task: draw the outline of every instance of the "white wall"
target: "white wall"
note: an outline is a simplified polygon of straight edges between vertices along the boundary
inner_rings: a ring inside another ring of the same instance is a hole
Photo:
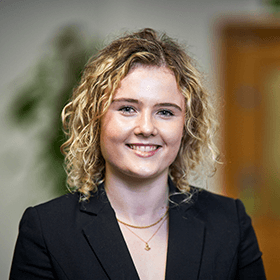
[[[87,34],[106,36],[112,36],[120,31],[150,27],[159,30],[166,31],[168,35],[188,44],[190,50],[203,68],[209,72],[212,67],[209,43],[213,37],[211,28],[214,18],[224,13],[233,12],[257,13],[261,11],[261,0],[118,0],[82,0],[78,1],[70,0],[1,0],[0,5],[0,62],[0,171],[1,185],[0,208],[1,215],[0,226],[1,249],[0,254],[0,279],[7,279],[9,271],[19,221],[23,211],[27,207],[52,198],[52,193],[47,188],[43,191],[38,185],[36,175],[41,173],[40,165],[34,169],[34,156],[38,148],[34,139],[36,135],[36,128],[29,130],[9,127],[4,112],[17,89],[28,77],[28,72],[46,51],[49,45],[49,39],[53,37],[60,27],[70,23],[81,23],[87,28]],[[219,186],[214,190],[219,191]]]

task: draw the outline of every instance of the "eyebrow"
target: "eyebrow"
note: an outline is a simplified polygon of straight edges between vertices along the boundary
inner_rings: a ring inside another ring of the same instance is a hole
[[[138,104],[140,103],[142,103],[137,100],[138,99],[127,98],[121,98],[117,99],[114,99],[112,102],[112,103],[117,102],[125,102]],[[181,107],[174,103],[169,103],[169,102],[167,103],[160,103],[156,104],[156,107],[173,107],[179,110],[180,111],[182,111]]]
[[[173,107],[179,110],[180,111],[182,111],[181,107],[173,103],[160,103],[155,105],[157,106],[155,107]]]
[[[117,102],[125,102],[134,103],[138,103],[140,102],[136,99],[128,98],[121,98],[117,99],[113,99],[112,103]]]

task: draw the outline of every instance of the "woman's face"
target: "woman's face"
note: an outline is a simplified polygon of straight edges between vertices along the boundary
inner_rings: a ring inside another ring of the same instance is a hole
[[[140,179],[149,178],[155,178],[162,175],[167,176],[169,167],[176,158],[180,146],[184,128],[185,99],[179,90],[174,75],[168,68],[162,67],[145,67],[139,66],[131,71],[121,82],[120,86],[114,96],[113,101],[108,110],[101,120],[101,151],[106,163],[106,177],[111,175],[116,176],[127,176]]]

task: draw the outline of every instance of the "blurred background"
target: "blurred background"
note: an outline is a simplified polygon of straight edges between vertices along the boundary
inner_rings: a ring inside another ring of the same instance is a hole
[[[217,193],[241,198],[252,218],[264,257],[264,261],[268,279],[280,279],[279,263],[280,259],[280,177],[279,173],[280,161],[280,112],[280,28],[279,1],[251,0],[120,0],[82,0],[78,1],[70,0],[1,0],[0,5],[0,138],[0,171],[1,185],[0,208],[1,213],[0,224],[0,279],[7,279],[18,230],[18,224],[23,212],[26,208],[51,199],[67,192],[62,164],[63,159],[58,149],[64,139],[61,131],[60,112],[78,81],[83,67],[88,58],[118,35],[124,32],[149,27],[162,31],[184,43],[207,76],[207,85],[212,92],[213,98],[220,101],[216,104],[221,123],[221,128],[217,142],[223,154],[224,165],[220,166],[216,175],[207,181],[204,177],[198,181],[199,185]]]

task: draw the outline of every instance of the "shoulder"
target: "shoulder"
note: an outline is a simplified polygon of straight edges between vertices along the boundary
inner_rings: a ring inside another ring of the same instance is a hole
[[[235,251],[238,247],[238,264],[240,268],[242,268],[260,259],[262,254],[261,254],[252,224],[251,219],[247,213],[243,204],[240,199],[235,199],[212,193],[208,191],[194,188],[195,193],[193,198],[192,207],[190,207],[190,212],[205,224],[208,235],[212,237],[211,243],[216,244],[221,243],[221,239],[229,243],[223,244],[224,248],[227,246]],[[216,243],[213,240],[216,239]]]
[[[253,262],[261,257],[261,253],[259,249],[258,244],[250,216],[246,212],[244,205],[239,199],[235,199],[212,193],[205,190],[196,190],[196,196],[194,199],[191,212],[204,222],[207,228],[208,232],[212,232],[221,238],[224,236],[227,241],[230,235],[231,244],[234,240],[238,243],[239,261],[240,267],[245,267],[249,262]]]
[[[192,187],[193,197],[191,201],[191,204],[196,208],[201,210],[199,211],[211,211],[211,213],[216,213],[221,212],[227,214],[237,215],[239,210],[245,210],[245,209],[242,202],[238,199],[236,199],[224,196],[219,194],[213,193],[207,190]]]
[[[69,193],[62,196],[53,199],[43,203],[30,207],[25,211],[27,211],[31,209],[41,215],[54,216],[58,216],[78,210],[80,206],[79,199],[79,194],[77,193]]]
[[[244,206],[241,200],[228,197],[218,194],[216,194],[206,190],[192,187],[192,191],[193,195],[188,207],[189,209],[188,211],[194,216],[203,221],[207,225],[215,226],[218,229],[226,229],[236,233],[240,238],[246,227],[251,227],[251,218],[247,214]]]
[[[211,204],[215,204],[218,203],[218,205],[223,205],[223,204],[227,205],[228,203],[233,204],[234,204],[235,199],[219,194],[211,192],[211,191],[200,188],[195,187],[191,187],[191,191],[194,195],[194,199],[197,198],[197,201],[200,202]]]
[[[62,196],[40,204],[27,208],[24,213],[21,220],[20,224],[20,228],[25,225],[31,224],[36,225],[43,229],[50,229],[53,227],[60,227],[66,224],[70,224],[73,217],[78,215],[80,206],[79,199],[79,193],[69,193]]]

